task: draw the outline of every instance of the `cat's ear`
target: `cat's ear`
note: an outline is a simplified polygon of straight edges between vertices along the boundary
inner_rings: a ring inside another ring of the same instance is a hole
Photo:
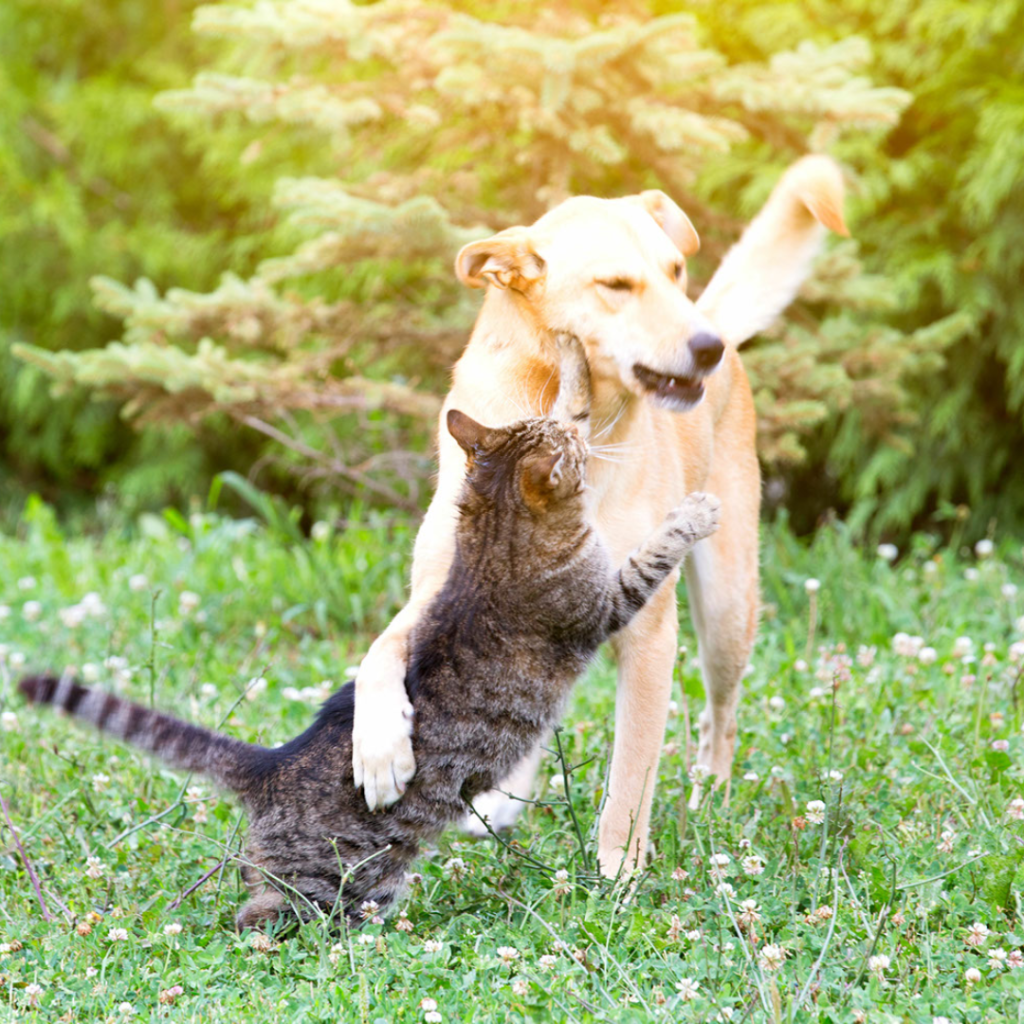
[[[556,496],[564,479],[565,461],[563,453],[553,453],[549,455],[535,457],[524,461],[521,473],[521,491],[524,500],[529,507],[536,510],[543,510],[552,498]]]
[[[524,292],[545,273],[545,262],[532,248],[524,228],[517,227],[505,230],[487,239],[465,245],[457,256],[455,265],[456,273],[460,281],[469,287],[482,288],[491,285],[500,289],[509,289]]]
[[[467,454],[471,456],[486,444],[490,430],[467,415],[456,409],[450,409],[447,414],[447,427],[450,433]]]

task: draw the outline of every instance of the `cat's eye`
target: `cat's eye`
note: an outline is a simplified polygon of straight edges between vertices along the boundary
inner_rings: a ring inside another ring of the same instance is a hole
[[[599,285],[610,290],[623,293],[633,291],[636,286],[635,282],[627,278],[620,277],[597,281]]]

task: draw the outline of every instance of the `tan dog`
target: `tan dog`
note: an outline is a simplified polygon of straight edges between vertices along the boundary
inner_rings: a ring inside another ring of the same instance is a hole
[[[760,487],[752,396],[736,347],[774,319],[794,296],[828,227],[844,234],[842,177],[833,161],[814,155],[791,166],[695,305],[686,296],[685,258],[698,250],[698,236],[684,213],[661,191],[612,201],[580,196],[564,202],[534,223],[464,247],[456,261],[457,275],[469,287],[488,287],[485,302],[440,416],[454,406],[487,425],[504,424],[548,409],[558,389],[551,331],[576,334],[585,344],[594,384],[592,454],[587,473],[595,498],[595,523],[616,560],[622,560],[690,491],[708,490],[722,499],[722,528],[693,551],[686,570],[691,612],[697,631],[708,705],[701,715],[698,760],[722,782],[729,781],[733,759],[739,684],[752,650],[758,613],[758,531]],[[403,687],[410,628],[446,579],[453,550],[453,506],[464,476],[465,456],[446,430],[440,430],[438,487],[415,543],[411,600],[372,646],[358,673],[353,765],[370,807],[396,801],[416,769],[409,735],[411,709]],[[651,802],[666,723],[678,631],[674,576],[614,643],[619,670],[615,739],[607,799],[598,834],[601,870],[614,876],[628,852],[627,868],[641,865],[646,846]],[[520,803],[492,796],[476,806],[498,826],[512,822]],[[539,753],[502,788],[528,796]]]

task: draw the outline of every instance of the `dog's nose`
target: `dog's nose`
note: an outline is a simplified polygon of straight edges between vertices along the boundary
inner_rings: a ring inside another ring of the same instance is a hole
[[[709,370],[715,367],[721,359],[724,351],[724,345],[719,337],[709,332],[702,332],[693,336],[689,341],[689,347],[697,367],[702,370]]]

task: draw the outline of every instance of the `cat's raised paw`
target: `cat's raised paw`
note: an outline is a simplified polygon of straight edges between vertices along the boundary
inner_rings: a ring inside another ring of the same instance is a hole
[[[681,505],[671,511],[666,518],[666,523],[683,534],[690,542],[694,543],[713,534],[719,528],[721,511],[721,501],[714,495],[702,492],[694,492],[687,496]]]

